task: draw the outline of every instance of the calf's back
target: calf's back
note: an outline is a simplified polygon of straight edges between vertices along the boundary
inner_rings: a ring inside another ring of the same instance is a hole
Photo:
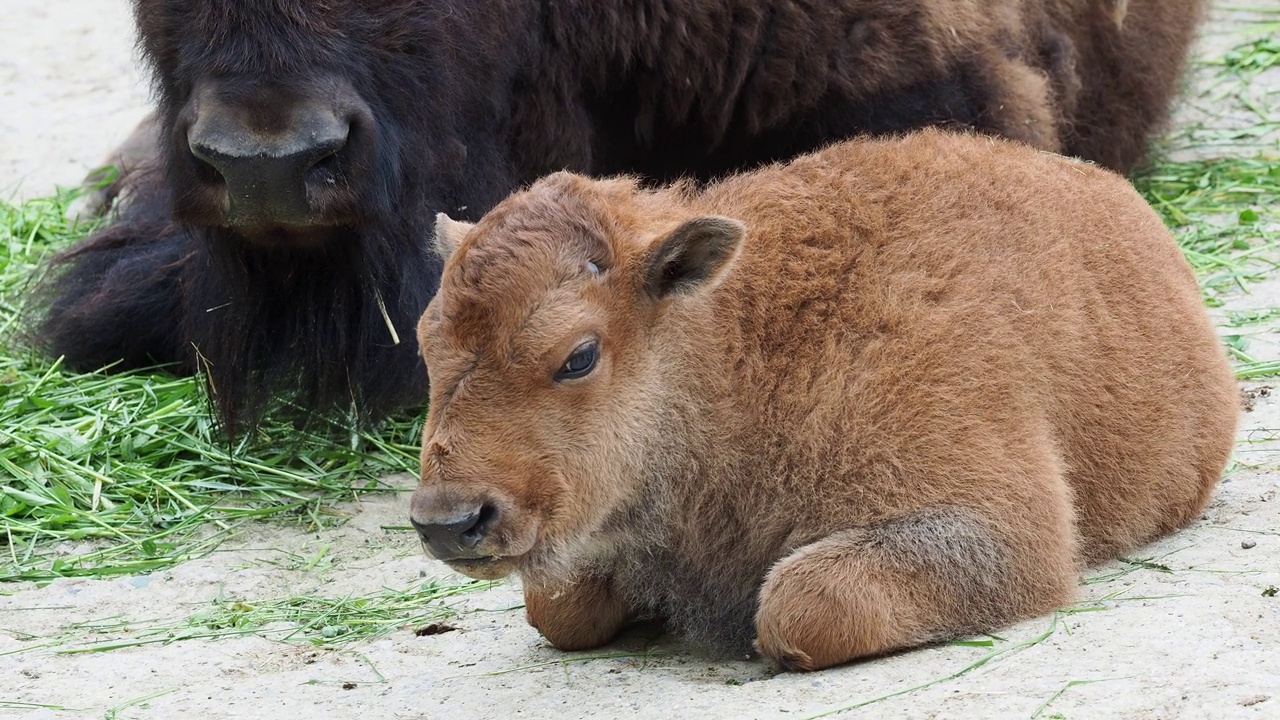
[[[730,397],[743,448],[789,447],[786,461],[769,469],[799,513],[869,505],[853,470],[873,446],[900,462],[926,466],[938,491],[915,486],[903,500],[922,504],[927,494],[948,492],[945,458],[962,450],[980,455],[986,442],[962,449],[952,426],[972,423],[992,428],[991,444],[1007,444],[1030,434],[1050,443],[1074,494],[1083,560],[1107,558],[1188,522],[1205,503],[1230,453],[1238,406],[1236,386],[1189,267],[1159,219],[1124,179],[1081,162],[994,141],[924,131],[905,140],[844,143],[793,162],[727,180],[688,200],[689,214],[718,214],[740,219],[750,228],[740,257],[706,312],[725,344],[698,384],[719,387]],[[705,353],[707,327],[695,333],[672,323],[663,351]]]

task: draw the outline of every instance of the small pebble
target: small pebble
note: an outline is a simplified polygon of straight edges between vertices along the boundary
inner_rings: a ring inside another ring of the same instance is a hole
[[[1246,539],[1241,542],[1242,549],[1251,549],[1256,546],[1256,542],[1250,539]]]

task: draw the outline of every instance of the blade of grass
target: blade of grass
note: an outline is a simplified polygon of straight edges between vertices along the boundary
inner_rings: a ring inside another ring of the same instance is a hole
[[[109,627],[87,628],[83,625],[70,628],[67,635],[80,638],[90,629],[103,633],[118,633],[127,637],[60,647],[54,653],[65,655],[96,653],[141,646],[252,635],[283,642],[298,641],[318,646],[327,646],[381,637],[401,628],[438,621],[453,616],[456,611],[444,601],[462,594],[489,589],[497,583],[470,580],[459,584],[438,580],[430,580],[402,590],[387,588],[369,595],[334,597],[306,594],[260,600],[221,598],[183,620],[164,620],[136,623],[119,623]]]
[[[1039,717],[1048,706],[1068,690],[1073,687],[1077,687],[1097,683],[1124,679],[1128,679],[1133,676],[1108,678],[1088,680],[1072,680],[1068,682],[1061,688],[1051,695],[1033,711],[1030,717],[1033,720]]]

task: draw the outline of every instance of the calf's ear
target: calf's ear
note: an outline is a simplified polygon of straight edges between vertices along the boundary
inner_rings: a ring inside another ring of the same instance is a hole
[[[745,225],[737,220],[720,216],[705,216],[688,220],[656,243],[650,251],[644,265],[646,287],[653,297],[659,298],[674,294],[694,292],[700,288],[712,287],[720,281],[731,265],[746,233]]]
[[[442,261],[447,261],[461,243],[466,235],[474,225],[469,223],[453,220],[446,214],[442,212],[436,215],[435,233],[433,243],[436,251]]]

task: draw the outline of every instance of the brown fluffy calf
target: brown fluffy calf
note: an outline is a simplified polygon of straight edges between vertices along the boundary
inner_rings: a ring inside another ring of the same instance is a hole
[[[635,616],[660,616],[697,641],[736,651],[754,645],[788,669],[813,669],[1038,615],[1071,599],[1080,569],[1184,526],[1204,507],[1232,448],[1238,404],[1233,375],[1203,309],[1195,280],[1163,224],[1121,177],[1085,164],[1008,142],[927,131],[901,139],[852,142],[696,190],[687,184],[648,192],[629,179],[590,180],[567,172],[553,175],[501,203],[474,227],[441,218],[436,241],[447,258],[441,288],[417,328],[430,378],[431,405],[423,440],[421,485],[412,499],[412,519],[431,554],[473,577],[522,576],[529,621],[559,648],[578,649],[606,643]]]

